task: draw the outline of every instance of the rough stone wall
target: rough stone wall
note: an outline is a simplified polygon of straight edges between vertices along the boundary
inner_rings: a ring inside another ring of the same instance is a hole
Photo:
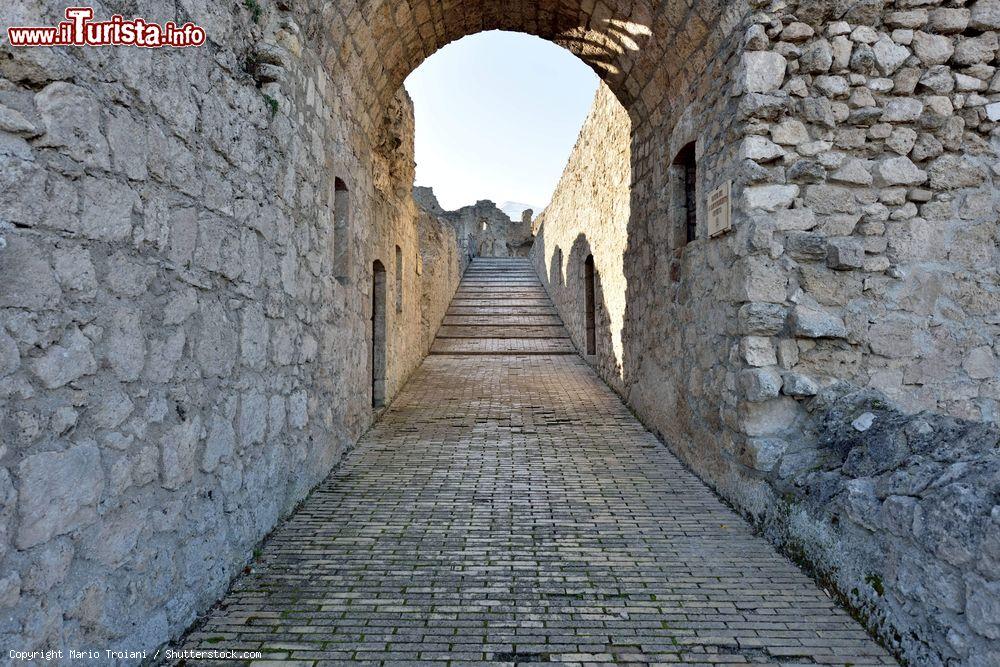
[[[619,393],[624,392],[622,359],[624,355],[623,331],[626,293],[624,255],[628,234],[631,176],[631,122],[626,111],[607,87],[602,84],[550,204],[536,222],[538,229],[531,256],[536,269],[559,312],[578,350],[586,353],[585,262],[590,255],[594,260],[596,284],[596,356],[586,358],[598,368],[602,378]]]
[[[982,423],[996,420],[998,255],[995,106],[998,2],[973,3],[899,2],[754,2],[753,12],[726,14],[662,112],[644,117],[632,108],[631,210],[621,211],[610,184],[622,171],[620,146],[609,141],[621,124],[598,102],[549,209],[533,253],[537,267],[581,350],[584,306],[581,253],[570,259],[562,244],[627,234],[623,282],[608,268],[618,251],[594,241],[604,322],[599,325],[597,366],[605,379],[706,480],[829,581],[883,639],[917,664],[992,664],[996,629],[989,620],[1000,606],[996,578],[997,433]],[[698,239],[685,244],[679,174],[671,166],[675,155],[692,140],[698,156]],[[734,181],[734,231],[717,239],[705,238],[705,195],[726,178]],[[623,309],[622,356],[611,354],[618,329],[606,325]]]
[[[774,284],[773,299],[760,299],[756,309],[769,302],[792,308],[797,324],[785,337],[764,330],[752,332],[776,346],[784,340],[791,346],[782,366],[812,378],[836,377],[881,390],[910,411],[926,409],[976,420],[1000,422],[996,341],[1000,303],[996,176],[997,143],[986,106],[1000,98],[1000,78],[996,78],[997,29],[1000,25],[996,1],[863,3],[845,13],[834,3],[789,3],[783,10],[759,16],[760,22],[747,37],[748,58],[776,66],[774,86],[760,92],[742,153],[750,186],[744,193],[748,227],[753,229],[754,254],[770,265],[762,279]]]
[[[1000,607],[993,556],[996,528],[989,516],[998,498],[996,433],[982,424],[997,421],[997,314],[1000,298],[996,179],[998,172],[996,126],[987,107],[1000,98],[995,76],[1000,4],[994,1],[829,3],[805,1],[777,5],[755,15],[744,36],[747,82],[742,104],[748,118],[740,152],[743,188],[736,223],[754,267],[754,291],[740,308],[740,343],[738,460],[750,467],[743,490],[731,483],[730,495],[761,518],[785,544],[803,551],[875,625],[882,636],[917,664],[992,664],[995,660],[996,626],[981,621]],[[836,434],[810,438],[809,397],[842,381],[884,392],[878,401],[899,407],[865,411],[850,402],[827,421]],[[880,436],[862,436],[873,419]],[[797,509],[784,514],[783,493]],[[900,413],[930,410],[908,421]]]
[[[456,230],[460,250],[467,257],[526,257],[531,250],[534,241],[532,211],[525,211],[520,221],[514,221],[491,200],[482,200],[473,205],[464,207],[455,211],[445,211],[440,205],[431,188],[419,187],[414,189],[414,197],[423,211],[438,218]]]
[[[208,45],[178,51],[119,48],[0,50],[0,482],[0,644],[28,650],[91,646],[150,650],[187,627],[198,612],[214,602],[249,557],[253,546],[334,464],[371,422],[370,330],[372,263],[377,258],[387,268],[389,300],[388,389],[391,397],[422,357],[426,331],[437,327],[422,303],[424,293],[453,291],[460,266],[449,260],[420,275],[423,257],[448,257],[454,238],[425,220],[420,230],[412,199],[412,110],[402,94],[380,106],[376,123],[361,126],[342,87],[316,56],[284,3],[262,3],[259,15],[239,3],[131,3],[148,21],[196,21],[209,31]],[[56,24],[66,3],[15,0],[4,4],[4,22],[26,25]],[[333,238],[335,182],[342,178],[350,194],[350,224],[346,238]],[[396,246],[402,261],[402,311],[396,311]],[[347,270],[333,266],[337,246],[348,244]],[[96,4],[97,17],[110,17],[113,8]]]
[[[424,355],[429,352],[454,295],[457,290],[459,281],[469,263],[469,258],[462,247],[454,227],[428,211],[420,203],[418,217],[421,242],[421,256],[418,271],[422,277],[421,314],[422,348]]]

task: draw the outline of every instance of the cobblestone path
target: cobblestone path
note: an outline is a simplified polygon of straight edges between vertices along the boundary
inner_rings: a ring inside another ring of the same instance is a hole
[[[895,664],[818,586],[761,539],[649,434],[576,354],[556,314],[525,260],[476,260],[466,275],[432,352],[384,417],[293,517],[276,530],[256,564],[185,644],[187,650],[262,650],[266,659],[300,664],[517,663],[557,661],[566,663]]]

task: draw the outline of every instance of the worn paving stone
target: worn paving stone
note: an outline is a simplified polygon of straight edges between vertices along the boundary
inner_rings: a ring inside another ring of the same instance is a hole
[[[891,657],[802,572],[780,555],[682,465],[631,414],[579,356],[509,353],[430,355],[388,411],[344,462],[270,538],[256,563],[183,646],[188,649],[261,650],[267,660],[300,664],[513,664],[548,661],[570,664],[895,664]],[[486,329],[484,342],[500,332]]]

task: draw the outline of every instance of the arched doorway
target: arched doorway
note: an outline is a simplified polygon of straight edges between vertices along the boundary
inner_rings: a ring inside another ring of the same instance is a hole
[[[386,397],[386,349],[387,345],[386,330],[386,271],[384,265],[376,259],[373,263],[371,325],[371,350],[372,404],[373,408],[380,408],[385,405]]]
[[[594,260],[593,255],[588,255],[585,261],[584,269],[585,305],[585,321],[586,347],[585,351],[587,355],[596,355],[596,278]]]

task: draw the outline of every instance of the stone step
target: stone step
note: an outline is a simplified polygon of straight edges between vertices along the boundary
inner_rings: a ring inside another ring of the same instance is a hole
[[[446,316],[505,316],[509,317],[532,316],[549,316],[558,318],[558,313],[550,307],[542,308],[520,308],[516,307],[498,308],[484,308],[459,307],[447,309]]]
[[[547,297],[548,295],[540,285],[529,283],[498,283],[494,284],[472,283],[461,283],[457,293],[470,292],[482,294],[489,294],[515,292],[520,292],[543,295]]]
[[[516,298],[501,298],[487,299],[483,298],[467,299],[455,299],[451,302],[451,306],[474,307],[509,306],[542,307],[552,308],[551,300],[545,299],[536,299],[532,298],[526,299]]]
[[[479,339],[436,339],[431,350],[431,355],[498,354],[508,355],[525,354],[575,354],[576,350],[567,339],[507,338],[483,338]]]
[[[563,324],[560,318],[554,315],[508,315],[504,314],[486,315],[477,315],[461,314],[459,315],[446,315],[443,322],[443,326],[472,326],[476,325],[493,326],[548,326],[555,325],[562,326]]]
[[[536,274],[532,271],[523,271],[519,270],[515,271],[485,270],[485,269],[467,270],[464,276],[475,275],[498,276],[519,276],[534,277]]]
[[[455,325],[445,325],[440,328],[437,335],[438,339],[459,338],[503,338],[507,337],[526,338],[569,338],[568,334],[562,325],[540,326],[523,326]]]
[[[529,260],[476,259],[468,268],[452,301],[431,350],[432,355],[566,355],[577,354],[571,340]]]
[[[463,278],[462,283],[481,283],[485,285],[492,285],[508,283],[517,284],[541,284],[537,277],[530,276],[467,276]]]

